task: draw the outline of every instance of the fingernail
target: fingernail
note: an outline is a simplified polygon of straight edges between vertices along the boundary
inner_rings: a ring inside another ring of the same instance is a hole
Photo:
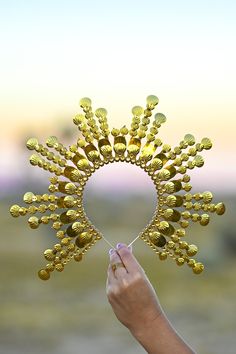
[[[112,255],[114,253],[114,249],[110,249],[109,251],[109,255]]]
[[[122,243],[118,243],[116,247],[118,249],[119,249],[126,246],[126,245]]]
[[[128,245],[128,249],[130,250],[131,253],[132,251],[132,245],[131,245],[129,247]]]

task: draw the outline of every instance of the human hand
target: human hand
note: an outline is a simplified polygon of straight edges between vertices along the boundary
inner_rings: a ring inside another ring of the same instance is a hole
[[[116,250],[110,250],[110,263],[108,269],[108,274],[106,288],[108,299],[116,316],[122,324],[126,326],[149,354],[194,354],[194,352],[177,333],[166,317],[159,303],[157,296],[144,271],[132,253],[131,249],[123,244],[118,244]]]
[[[131,332],[136,333],[144,330],[144,327],[150,327],[155,320],[163,313],[159,303],[155,292],[143,269],[133,255],[131,249],[123,244],[117,244],[117,250],[110,250],[110,263],[108,268],[107,289],[107,296],[115,314],[121,323],[125,325]],[[117,265],[117,269],[113,269],[113,265]]]

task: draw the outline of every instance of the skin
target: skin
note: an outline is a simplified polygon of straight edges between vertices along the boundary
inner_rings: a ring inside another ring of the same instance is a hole
[[[142,268],[132,253],[132,250],[123,244],[118,244],[116,250],[110,250],[110,263],[108,267],[108,274],[106,288],[108,299],[118,320],[129,329],[131,333],[149,354],[196,354],[184,341],[177,333],[168,320],[163,311],[157,297],[155,291]],[[123,264],[115,270],[112,269],[112,265],[116,263]]]

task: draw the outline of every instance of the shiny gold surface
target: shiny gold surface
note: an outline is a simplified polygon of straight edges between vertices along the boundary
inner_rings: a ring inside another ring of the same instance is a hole
[[[32,192],[26,192],[23,197],[26,206],[13,205],[9,210],[13,218],[29,214],[28,223],[32,229],[36,229],[42,224],[50,224],[56,232],[57,241],[53,247],[44,251],[44,257],[48,263],[38,273],[39,278],[47,281],[54,270],[62,272],[65,266],[72,258],[79,263],[87,251],[100,239],[110,243],[91,223],[84,211],[83,204],[83,194],[84,188],[90,176],[99,168],[106,164],[121,161],[137,165],[149,174],[156,188],[158,204],[152,220],[138,236],[158,255],[160,260],[164,260],[170,257],[179,266],[187,264],[195,274],[200,274],[204,269],[204,265],[192,258],[198,251],[198,247],[184,240],[186,229],[191,222],[197,222],[204,227],[210,220],[209,213],[224,214],[225,206],[222,202],[212,203],[213,197],[212,193],[208,191],[200,193],[191,194],[192,185],[187,171],[204,165],[204,158],[198,153],[204,150],[209,150],[212,146],[211,140],[205,137],[198,143],[192,134],[186,134],[178,146],[173,148],[168,144],[164,144],[158,135],[162,124],[166,122],[166,116],[158,111],[151,121],[152,112],[159,101],[155,95],[149,95],[147,99],[145,108],[138,106],[133,107],[132,112],[133,117],[130,128],[124,127],[110,129],[107,120],[107,111],[103,108],[99,108],[93,113],[91,100],[86,97],[79,100],[83,112],[76,115],[73,119],[81,134],[76,143],[67,148],[54,136],[50,136],[46,141],[46,146],[41,145],[36,138],[31,138],[27,141],[26,145],[29,150],[35,151],[30,158],[30,163],[52,173],[48,189],[50,194],[36,195]]]

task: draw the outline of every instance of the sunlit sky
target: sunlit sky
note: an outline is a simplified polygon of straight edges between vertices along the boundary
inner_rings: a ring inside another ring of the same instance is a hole
[[[236,5],[235,1],[112,1],[0,1],[0,37],[1,41],[0,74],[1,160],[0,164],[6,178],[7,171],[14,171],[14,164],[19,168],[15,158],[17,151],[17,142],[22,141],[29,132],[39,136],[53,135],[53,126],[58,123],[72,125],[71,118],[79,110],[78,99],[86,95],[94,101],[94,107],[105,106],[109,113],[109,121],[112,126],[119,126],[129,124],[131,116],[130,111],[133,105],[144,105],[146,96],[153,93],[160,98],[159,110],[166,114],[168,120],[161,132],[161,136],[165,142],[176,143],[180,141],[185,133],[192,132],[198,140],[204,136],[211,137],[215,146],[207,155],[208,167],[202,175],[211,178],[217,174],[214,182],[219,188],[225,180],[224,188],[232,187],[232,179],[236,179],[235,154],[236,108],[235,102],[236,86],[236,72],[235,68],[236,56],[235,42],[236,28]],[[10,141],[14,146],[9,148]]]

